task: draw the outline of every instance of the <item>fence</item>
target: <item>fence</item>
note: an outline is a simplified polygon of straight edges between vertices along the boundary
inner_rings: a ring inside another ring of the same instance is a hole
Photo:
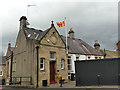
[[[75,65],[76,77],[76,86],[85,86],[100,85],[120,85],[120,58],[116,58],[112,59],[107,59],[91,60],[79,61],[75,61]]]
[[[21,85],[23,83],[30,83],[28,84],[32,85],[32,77],[12,77],[12,82],[11,80],[10,84],[20,84]]]

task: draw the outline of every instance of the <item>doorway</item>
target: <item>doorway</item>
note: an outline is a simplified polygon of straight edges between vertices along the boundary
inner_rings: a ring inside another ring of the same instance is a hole
[[[50,63],[50,83],[52,83],[50,84],[55,83],[55,63],[56,62],[52,61]]]

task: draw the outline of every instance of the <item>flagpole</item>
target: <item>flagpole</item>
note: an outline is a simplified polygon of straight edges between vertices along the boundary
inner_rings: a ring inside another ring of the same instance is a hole
[[[66,37],[66,52],[68,55],[68,49],[67,46],[68,48],[67,41],[67,29],[66,24],[67,26],[66,20],[66,16],[65,18],[65,25]]]
[[[37,6],[35,5],[30,4],[32,5],[27,5],[27,18],[29,18],[29,7],[33,6]]]

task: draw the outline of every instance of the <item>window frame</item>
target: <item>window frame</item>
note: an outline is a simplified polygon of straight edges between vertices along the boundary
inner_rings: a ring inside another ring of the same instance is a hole
[[[95,59],[97,59],[99,58],[95,56]]]
[[[50,60],[56,60],[56,52],[50,51],[50,58],[49,56]],[[51,56],[51,55],[53,55],[52,59]]]
[[[16,72],[16,62],[17,61],[13,62],[13,72]]]
[[[76,61],[79,61],[79,57],[76,57]]]
[[[62,70],[65,69],[65,60],[63,59],[61,59],[61,68]]]
[[[45,58],[41,57],[43,58],[40,58],[40,70],[45,70],[45,66],[44,68],[45,64]],[[44,63],[41,63],[41,61],[42,59],[43,61],[42,62]],[[43,65],[42,69],[41,66],[41,65]]]
[[[68,71],[72,71],[72,63],[71,56],[68,56],[68,60],[71,60],[69,62],[71,63],[69,64],[68,62],[68,67],[70,66],[70,70],[69,67],[68,70]]]
[[[0,76],[3,76],[3,71],[1,71],[0,72],[2,72],[2,74],[0,74]]]

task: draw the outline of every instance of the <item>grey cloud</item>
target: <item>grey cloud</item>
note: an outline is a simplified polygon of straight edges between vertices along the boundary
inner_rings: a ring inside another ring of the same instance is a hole
[[[71,27],[75,30],[75,36],[78,38],[80,38],[88,43],[92,46],[94,44],[94,40],[96,40],[96,39],[100,42],[101,46],[101,48],[112,49],[115,47],[115,44],[117,41],[117,18],[118,20],[117,15],[118,15],[117,10],[117,3],[104,3],[106,2],[100,3],[93,3],[95,2],[90,3],[72,2],[73,3],[64,2],[60,3],[52,2],[36,3],[34,2],[32,3],[37,5],[33,7],[29,7],[28,20],[30,23],[30,27],[34,27],[35,28],[44,30],[50,27],[51,21],[54,20],[54,23],[57,29],[60,33],[61,34],[65,35],[65,28],[58,28],[56,24],[57,21],[61,21],[64,20],[64,17],[67,17],[67,27],[68,31]],[[19,19],[22,15],[26,15],[26,7],[24,6],[20,7],[14,8],[14,10],[12,10],[13,8],[10,9],[10,14],[5,16],[3,21],[4,24],[2,25],[3,27],[3,48],[5,52],[7,45],[7,44],[9,40],[12,41],[13,44],[15,44],[16,37],[19,30]]]

